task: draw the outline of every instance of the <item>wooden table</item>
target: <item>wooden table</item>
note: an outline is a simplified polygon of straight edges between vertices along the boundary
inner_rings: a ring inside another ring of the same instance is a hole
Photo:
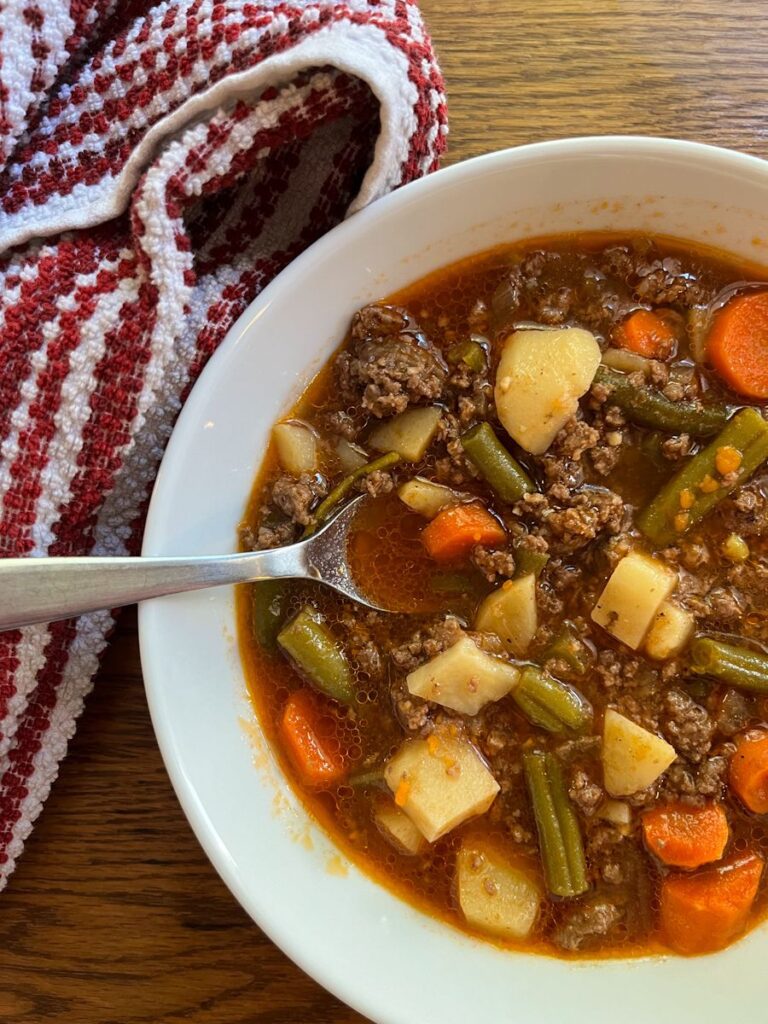
[[[0,898],[0,1020],[6,1024],[170,1024],[175,1021],[229,1024],[361,1024],[362,1018],[336,1001],[286,959],[241,912],[201,852],[172,794],[152,733],[142,688],[134,614],[125,615],[107,656],[60,777],[6,892]],[[673,136],[721,144],[766,156],[768,124],[768,13],[763,0],[689,0],[684,4],[651,0],[421,0],[448,82],[451,125],[449,162],[525,142],[586,134],[633,133]]]

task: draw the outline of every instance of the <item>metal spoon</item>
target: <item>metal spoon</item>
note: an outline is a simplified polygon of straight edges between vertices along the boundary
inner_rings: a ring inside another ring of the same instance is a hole
[[[366,497],[361,495],[348,503],[309,538],[289,546],[262,551],[215,556],[170,557],[42,557],[0,559],[0,631],[37,623],[58,620],[105,608],[115,608],[147,599],[210,587],[278,578],[304,578],[323,582],[347,597],[375,610],[388,611],[375,603],[359,590],[350,570],[347,555],[348,535],[361,501]]]

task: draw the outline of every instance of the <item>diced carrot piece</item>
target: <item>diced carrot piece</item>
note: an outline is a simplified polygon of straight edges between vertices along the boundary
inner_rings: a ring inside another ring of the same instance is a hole
[[[768,814],[768,731],[760,734],[742,737],[739,741],[730,762],[730,785],[744,805],[750,810],[759,814]]]
[[[626,349],[648,358],[662,360],[667,359],[674,351],[676,340],[675,333],[668,323],[657,313],[643,309],[635,312],[616,329],[614,336],[614,340],[618,347]]]
[[[764,859],[756,853],[747,853],[716,867],[711,867],[690,875],[673,874],[664,879],[661,890],[661,923],[668,942],[677,952],[688,954],[706,953],[721,949],[737,938],[746,926],[750,910],[757,894],[764,866]]]
[[[455,505],[444,509],[426,526],[421,535],[422,540],[430,556],[437,561],[444,562],[457,561],[468,557],[474,546],[498,547],[504,544],[507,538],[506,532],[499,522],[483,507],[476,503]]]
[[[676,802],[655,807],[642,815],[642,824],[645,841],[650,851],[667,865],[692,869],[720,859],[725,851],[730,835],[729,825],[723,807],[719,804],[708,804],[702,807],[693,807]]]
[[[333,748],[323,728],[323,720],[329,717],[329,713],[324,710],[318,698],[310,690],[298,690],[290,695],[284,707],[280,723],[280,728],[286,749],[297,770],[306,784],[314,786],[328,785],[342,779],[346,770],[344,760],[340,752]]]
[[[768,290],[740,295],[732,299],[716,314],[707,341],[707,354],[714,367],[727,384],[741,395],[759,399],[768,398]]]

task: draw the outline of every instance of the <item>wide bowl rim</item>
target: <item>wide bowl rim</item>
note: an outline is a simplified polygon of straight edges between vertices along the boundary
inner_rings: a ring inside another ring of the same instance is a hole
[[[420,202],[420,197],[522,162],[537,159],[550,162],[562,158],[642,155],[705,164],[739,179],[750,178],[763,184],[768,183],[768,164],[758,157],[713,145],[677,139],[637,135],[609,135],[577,137],[529,144],[487,153],[459,163],[400,188],[338,225],[301,254],[254,300],[233,325],[194,386],[177,421],[160,468],[147,515],[142,552],[156,554],[161,550],[161,531],[156,526],[169,496],[164,482],[178,449],[182,449],[186,429],[241,337],[265,309],[281,301],[306,268],[369,233],[401,207]],[[148,636],[154,611],[151,603],[139,607],[139,632],[142,668],[152,721],[164,763],[182,808],[203,850],[233,895],[274,943],[299,966],[340,999],[372,1019],[392,1021],[396,1024],[416,1024],[402,1017],[392,1018],[368,994],[340,971],[321,966],[313,948],[298,935],[285,928],[278,905],[258,896],[244,881],[234,860],[229,857],[217,834],[213,833],[195,790],[177,758],[168,720],[158,710],[156,696],[163,682],[162,656]]]

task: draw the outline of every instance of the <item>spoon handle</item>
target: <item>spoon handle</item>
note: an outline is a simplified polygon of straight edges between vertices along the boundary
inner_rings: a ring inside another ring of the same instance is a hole
[[[0,559],[0,631],[37,623],[58,620],[105,608],[115,608],[151,598],[216,586],[277,577],[300,577],[308,574],[297,544],[292,548],[219,556],[172,557],[41,557]]]

